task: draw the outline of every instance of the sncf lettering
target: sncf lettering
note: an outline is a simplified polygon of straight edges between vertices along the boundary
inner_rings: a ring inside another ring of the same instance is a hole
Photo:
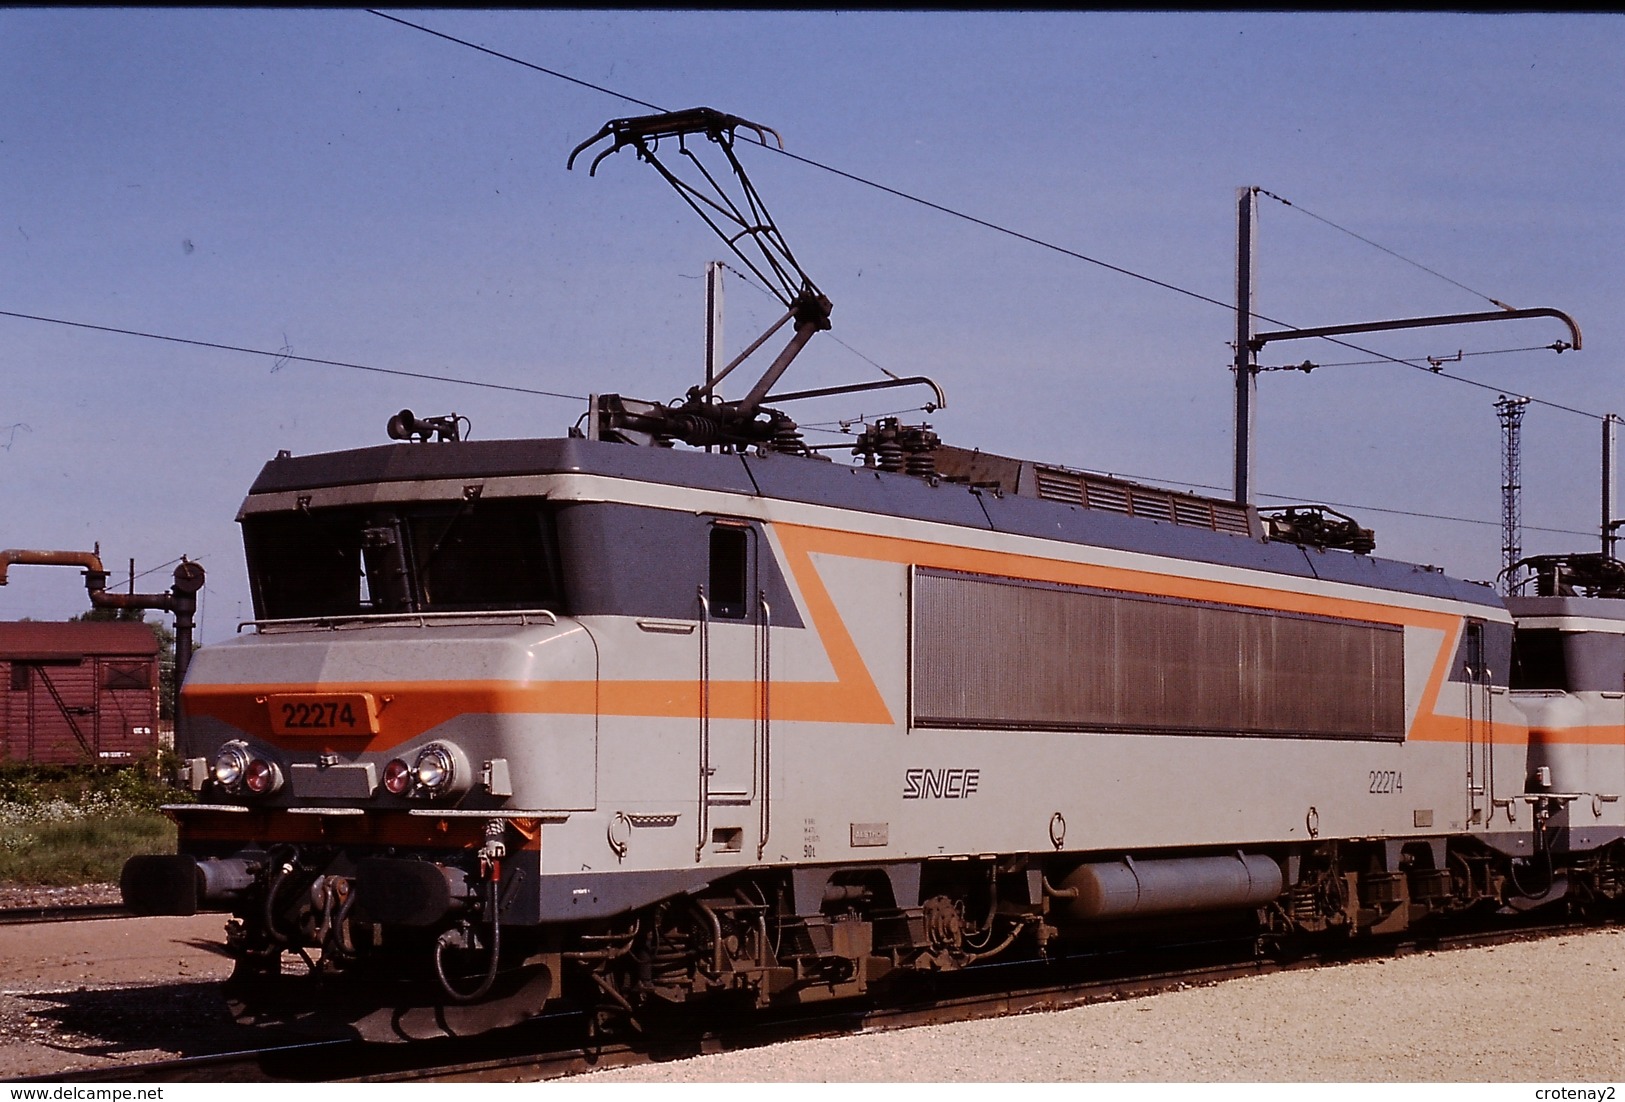
[[[965,799],[975,794],[979,787],[980,770],[963,768],[913,768],[905,770],[904,800],[931,799]]]

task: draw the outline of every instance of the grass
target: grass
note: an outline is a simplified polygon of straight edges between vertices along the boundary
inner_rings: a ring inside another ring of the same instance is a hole
[[[157,809],[160,804],[181,802],[189,796],[157,781],[157,763],[118,770],[32,766],[0,763],[0,882],[54,886],[116,881],[125,859],[136,854],[173,852],[176,840],[175,826]]]

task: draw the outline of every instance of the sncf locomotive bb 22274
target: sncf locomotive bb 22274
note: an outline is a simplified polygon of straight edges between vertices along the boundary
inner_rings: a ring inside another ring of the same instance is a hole
[[[785,295],[791,342],[744,399],[722,401],[717,378],[668,405],[597,394],[581,429],[556,440],[462,441],[456,418],[395,417],[390,445],[268,461],[239,512],[256,615],[234,639],[196,652],[181,695],[183,776],[196,801],[174,805],[179,852],[132,859],[122,879],[127,902],[147,914],[228,910],[233,996],[246,1014],[321,1012],[378,1039],[468,1033],[519,1022],[561,1003],[632,1020],[663,1007],[719,999],[763,1007],[861,995],[899,977],[1227,922],[1268,940],[1384,934],[1470,911],[1610,903],[1625,891],[1625,613],[1612,560],[1577,555],[1540,564],[1539,595],[1505,601],[1486,585],[1306,539],[1329,522],[1309,509],[1264,518],[1253,507],[945,445],[927,427],[884,420],[865,429],[847,466],[806,447],[772,390],[805,339],[828,325],[829,303],[804,277]],[[691,112],[610,124],[614,148],[705,136],[732,156],[733,117]]]

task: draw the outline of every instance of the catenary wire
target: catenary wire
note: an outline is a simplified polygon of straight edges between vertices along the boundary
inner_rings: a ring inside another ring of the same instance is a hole
[[[1339,508],[1436,521],[1491,527],[1499,527],[1503,522],[1378,506],[1366,504],[1313,499],[1304,495],[1291,495],[1260,493],[1257,497],[1288,503],[1302,503],[1312,499],[1318,504]],[[1117,472],[1097,472],[1113,478],[1223,493],[1229,493],[1229,488],[1216,485]],[[1522,525],[1524,531],[1595,538],[1597,533],[1592,530],[1583,531],[1564,528]]]
[[[1260,194],[1358,240],[1382,252],[1486,301],[1503,310],[1513,309],[1504,302],[1466,285],[1429,267],[1411,259],[1356,232],[1340,225],[1302,206],[1262,188],[1255,188],[1256,193]]]
[[[1135,271],[829,165],[769,145],[764,147],[773,153],[932,210],[1203,303],[1234,311],[1236,305]],[[656,104],[507,55],[472,42],[371,8],[365,11],[435,37],[543,73],[655,111],[667,110]],[[1529,402],[1602,422],[1606,415],[1583,410],[1506,387],[1480,382],[1405,360],[1336,338],[1322,337],[1329,342],[1369,356],[1491,392],[1527,398]],[[1291,324],[1263,314],[1253,313],[1254,319],[1291,328]],[[1280,202],[1287,202],[1260,188],[1260,192]],[[1489,298],[1461,284],[1456,284],[1471,293]],[[1504,305],[1489,297],[1498,307]]]
[[[1044,240],[811,159],[770,146],[765,147],[790,159],[939,212],[1106,269],[1215,306],[1234,310],[1234,305]],[[659,112],[667,108],[490,49],[473,42],[373,9],[365,9],[368,13],[464,47],[597,91],[603,94]],[[1263,318],[1278,325],[1273,319]]]
[[[659,112],[665,110],[659,106],[613,90],[474,43],[388,14],[375,9],[366,9],[369,13],[388,20],[520,66]]]
[[[1448,356],[1411,357],[1402,361],[1411,366],[1418,366],[1456,362],[1467,358],[1518,353],[1555,350],[1555,345],[1544,345],[1468,352],[1460,351]],[[1257,369],[1260,373],[1317,370],[1324,368],[1379,365],[1394,362],[1387,359],[1370,360],[1329,362],[1315,362],[1307,361],[1303,364],[1289,364],[1262,366]]]
[[[945,206],[903,191],[864,177],[856,176],[855,172],[848,172],[828,164],[823,164],[787,151],[778,150],[772,146],[764,146],[774,153],[779,153],[787,158],[810,167],[814,167],[851,181],[883,192],[911,203],[915,203],[953,218],[961,219],[1006,236],[1016,237],[1017,241],[1023,241],[1058,253],[1107,270],[1141,281],[1189,298],[1229,310],[1235,309],[1233,302],[1225,302],[1210,296],[1193,291],[1162,280],[1156,280],[1150,276],[1109,263],[1076,250],[1068,249],[1053,242],[1043,241],[1042,237],[1034,237],[991,221],[956,210],[950,206]],[[1338,346],[1351,349],[1357,353],[1376,358],[1374,362],[1388,362],[1433,375],[1456,382],[1479,388],[1488,392],[1505,394],[1510,393],[1527,399],[1534,405],[1546,406],[1552,409],[1574,414],[1598,421],[1604,419],[1605,414],[1593,413],[1588,410],[1583,410],[1544,398],[1539,398],[1519,392],[1516,388],[1506,387],[1500,387],[1473,379],[1467,379],[1461,375],[1451,374],[1451,372],[1441,371],[1431,362],[1416,362],[1382,353],[1353,343],[1335,338],[1322,338]],[[473,42],[467,42],[449,34],[443,34],[415,23],[386,15],[380,11],[374,11],[374,15],[379,15],[403,26],[407,26],[447,41],[453,42],[501,59],[510,60],[532,70],[554,76],[561,76],[562,80],[592,88],[614,98],[621,99],[655,111],[663,111],[663,107],[659,107],[652,103],[606,88],[599,88],[595,85],[588,85],[587,81],[578,80],[572,76],[565,76],[529,62],[516,59],[509,59],[508,55],[497,54],[496,50],[490,50]],[[1367,244],[1411,265],[1429,273],[1470,293],[1485,299],[1501,309],[1508,309],[1505,303],[1463,284],[1414,261],[1374,242],[1330,221],[1283,198],[1276,194],[1263,189],[1256,189],[1257,193],[1262,193],[1276,202],[1283,203],[1311,218],[1315,218],[1333,228],[1356,237]],[[1431,517],[1437,520],[1450,520],[1461,523],[1475,523],[1475,525],[1494,525],[1499,522],[1488,522],[1488,520],[1474,520],[1464,517],[1433,517],[1429,514],[1420,514],[1394,509],[1371,509],[1371,512],[1385,512],[1396,515],[1414,515],[1414,517]],[[1283,325],[1290,328],[1290,323],[1254,312],[1253,317],[1264,322],[1268,322],[1272,325]],[[1532,531],[1553,531],[1567,535],[1589,535],[1589,533],[1577,533],[1559,528],[1546,528],[1526,527]],[[1292,497],[1283,497],[1276,494],[1260,494],[1264,497],[1270,497],[1279,501],[1293,501]],[[1362,505],[1339,505],[1339,502],[1326,502],[1326,504],[1335,505],[1344,509],[1362,509]],[[873,365],[879,368],[879,363]],[[880,371],[885,371],[883,366]]]
[[[277,352],[2,310],[2,316],[271,358],[281,362],[297,362],[577,401],[583,396],[537,389]],[[783,152],[789,159],[958,219],[1104,269],[1224,309],[1233,310],[1235,305],[1138,272],[793,153]],[[660,106],[415,23],[369,8],[370,14],[488,55],[652,110],[661,111]],[[1260,187],[1258,192],[1505,309],[1505,304],[1420,264]],[[1345,341],[1332,339],[1332,343],[1378,358],[1368,363],[1394,363],[1490,391],[1516,393],[1515,389],[1495,386],[1442,371],[1425,364],[1383,354]],[[1427,519],[1492,526],[1497,522],[1326,501],[1332,506]],[[1602,421],[1601,415],[1529,395],[1520,395],[1537,404]],[[1527,530],[1576,535],[1589,535],[1566,529],[1525,526]],[[1262,314],[1252,316],[1272,324],[1289,324]],[[1274,500],[1296,500],[1282,495],[1260,494]],[[1175,485],[1209,488],[1195,483],[1171,482]],[[879,370],[890,375],[882,366],[869,360]]]
[[[298,362],[422,380],[456,384],[515,393],[585,402],[584,396],[497,383],[297,355],[284,351],[270,351],[226,344],[5,310],[0,310],[1,316],[217,350],[267,357],[279,362]]]
[[[828,338],[865,362],[890,379],[899,380],[899,376],[853,346],[830,333]],[[760,293],[776,299],[772,292],[760,284],[749,274],[741,271],[726,262],[719,262],[725,270],[731,272],[745,284]]]

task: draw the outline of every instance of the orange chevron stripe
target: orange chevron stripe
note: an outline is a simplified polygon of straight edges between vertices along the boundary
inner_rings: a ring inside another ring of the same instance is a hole
[[[1468,734],[1465,720],[1435,712],[1464,623],[1460,615],[1403,608],[1372,601],[1291,592],[1253,584],[1214,581],[1122,567],[1064,562],[1038,556],[777,522],[770,527],[800,592],[804,613],[834,672],[834,681],[772,681],[771,719],[889,726],[896,721],[822,579],[815,556],[867,560],[1246,607],[1438,630],[1442,637],[1409,739],[1462,742]],[[701,704],[698,680],[617,680],[526,683],[448,680],[444,681],[236,685],[187,684],[182,696],[189,714],[215,718],[262,739],[273,741],[263,698],[278,693],[371,692],[381,701],[379,736],[317,740],[346,751],[383,750],[422,736],[440,724],[463,714],[544,714],[699,719]],[[751,719],[760,713],[761,683],[754,681],[714,681],[710,688],[710,713],[717,719]],[[1496,723],[1496,742],[1523,738],[1523,727]]]
[[[1465,720],[1434,714],[1465,622],[1460,615],[1417,610],[1375,602],[1298,593],[1249,584],[1214,581],[1112,566],[1063,562],[1022,554],[782,524],[773,527],[797,578],[816,574],[810,562],[813,553],[905,564],[1030,581],[1084,586],[1139,595],[1171,597],[1265,610],[1291,612],[1407,627],[1430,628],[1442,632],[1442,638],[1408,738],[1460,742],[1469,737]],[[1511,741],[1523,736],[1523,727],[1506,728],[1497,723],[1496,737]]]

